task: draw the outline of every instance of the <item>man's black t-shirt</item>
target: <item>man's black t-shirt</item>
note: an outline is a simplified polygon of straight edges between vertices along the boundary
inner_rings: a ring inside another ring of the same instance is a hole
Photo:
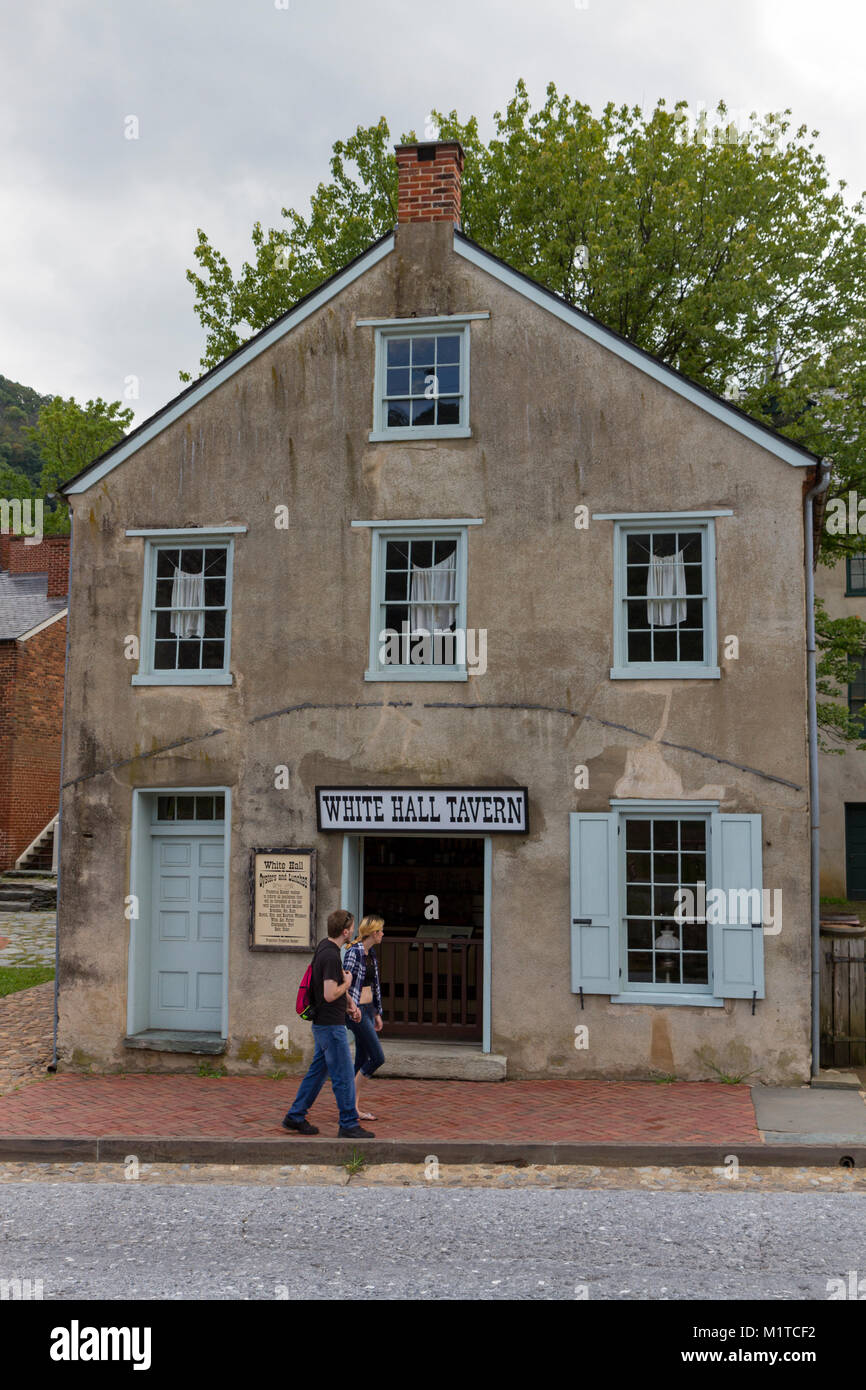
[[[347,998],[345,993],[332,1003],[324,1002],[324,980],[331,979],[339,985],[343,985],[343,973],[339,946],[330,938],[318,945],[312,965],[312,979],[313,995],[316,1006],[314,1022],[317,1026],[345,1025],[347,1010]]]

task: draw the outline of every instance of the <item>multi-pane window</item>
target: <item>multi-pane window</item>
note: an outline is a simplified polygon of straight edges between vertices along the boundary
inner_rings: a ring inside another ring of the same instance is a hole
[[[704,890],[707,880],[707,822],[700,818],[646,817],[625,818],[625,907],[624,926],[627,969],[623,976],[629,985],[695,988],[709,987],[709,955]],[[677,897],[681,889],[690,889],[691,899]],[[683,901],[694,907],[683,913]]]
[[[385,412],[387,428],[461,424],[461,333],[417,336],[400,335],[386,338]]]
[[[702,533],[693,531],[647,531],[629,533],[626,542],[627,579],[625,596],[627,643],[628,662],[704,662],[704,605],[706,597],[703,580]]]
[[[851,663],[851,670],[852,678],[848,686],[848,696],[849,710],[852,718],[860,718],[863,723],[864,729],[866,729],[866,655],[864,655],[857,664]]]
[[[160,823],[194,821],[223,821],[225,814],[225,794],[178,794],[178,795],[157,795],[155,819]]]
[[[851,595],[866,595],[866,554],[847,557],[847,579],[846,594]]]
[[[439,635],[442,641],[431,641],[426,651],[422,641],[417,642],[419,658],[425,664],[454,664],[453,635],[457,622],[457,538],[416,538],[386,540],[385,554],[384,594],[381,609],[383,631],[405,633],[410,637],[429,633],[434,638]]]
[[[371,590],[371,651],[366,679],[467,679],[467,637],[465,612],[467,543],[465,529],[431,526],[420,529],[375,529],[373,539]]]
[[[376,330],[375,409],[371,440],[401,440],[469,437],[469,365],[470,321],[449,319],[415,323],[409,319],[404,327],[379,326]]]
[[[611,675],[616,678],[648,676],[717,676],[713,521],[672,521],[618,523],[615,540],[615,658]]]
[[[173,546],[156,546],[150,613],[150,629],[152,644],[152,670],[156,672],[187,671],[220,672],[226,670],[227,594],[227,568],[228,550],[226,545]]]

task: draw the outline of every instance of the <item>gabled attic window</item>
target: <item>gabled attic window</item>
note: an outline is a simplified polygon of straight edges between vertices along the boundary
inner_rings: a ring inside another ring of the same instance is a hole
[[[485,312],[461,316],[438,316],[397,320],[359,320],[357,325],[375,327],[374,422],[369,437],[371,441],[380,441],[470,437],[469,416],[469,370],[470,324],[472,319],[489,317]]]

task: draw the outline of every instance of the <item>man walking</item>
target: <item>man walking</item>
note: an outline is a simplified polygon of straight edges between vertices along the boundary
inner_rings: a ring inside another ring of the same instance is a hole
[[[354,928],[353,914],[341,909],[331,913],[328,919],[328,939],[319,943],[312,962],[311,989],[314,1006],[313,1036],[315,1049],[312,1061],[289,1111],[282,1122],[282,1127],[292,1132],[315,1136],[319,1131],[307,1121],[306,1116],[323,1086],[326,1076],[330,1077],[339,1112],[339,1136],[353,1139],[372,1138],[375,1134],[360,1127],[355,1100],[354,1069],[346,1025],[347,1012],[356,1022],[361,1018],[360,1009],[345,997],[353,976],[342,969],[340,947],[346,943]]]

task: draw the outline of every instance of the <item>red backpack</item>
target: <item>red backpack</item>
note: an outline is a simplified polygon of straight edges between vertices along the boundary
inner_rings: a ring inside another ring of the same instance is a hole
[[[313,1023],[316,1008],[312,980],[312,969],[313,963],[311,962],[304,974],[300,983],[296,1000],[296,1013],[305,1021]]]

